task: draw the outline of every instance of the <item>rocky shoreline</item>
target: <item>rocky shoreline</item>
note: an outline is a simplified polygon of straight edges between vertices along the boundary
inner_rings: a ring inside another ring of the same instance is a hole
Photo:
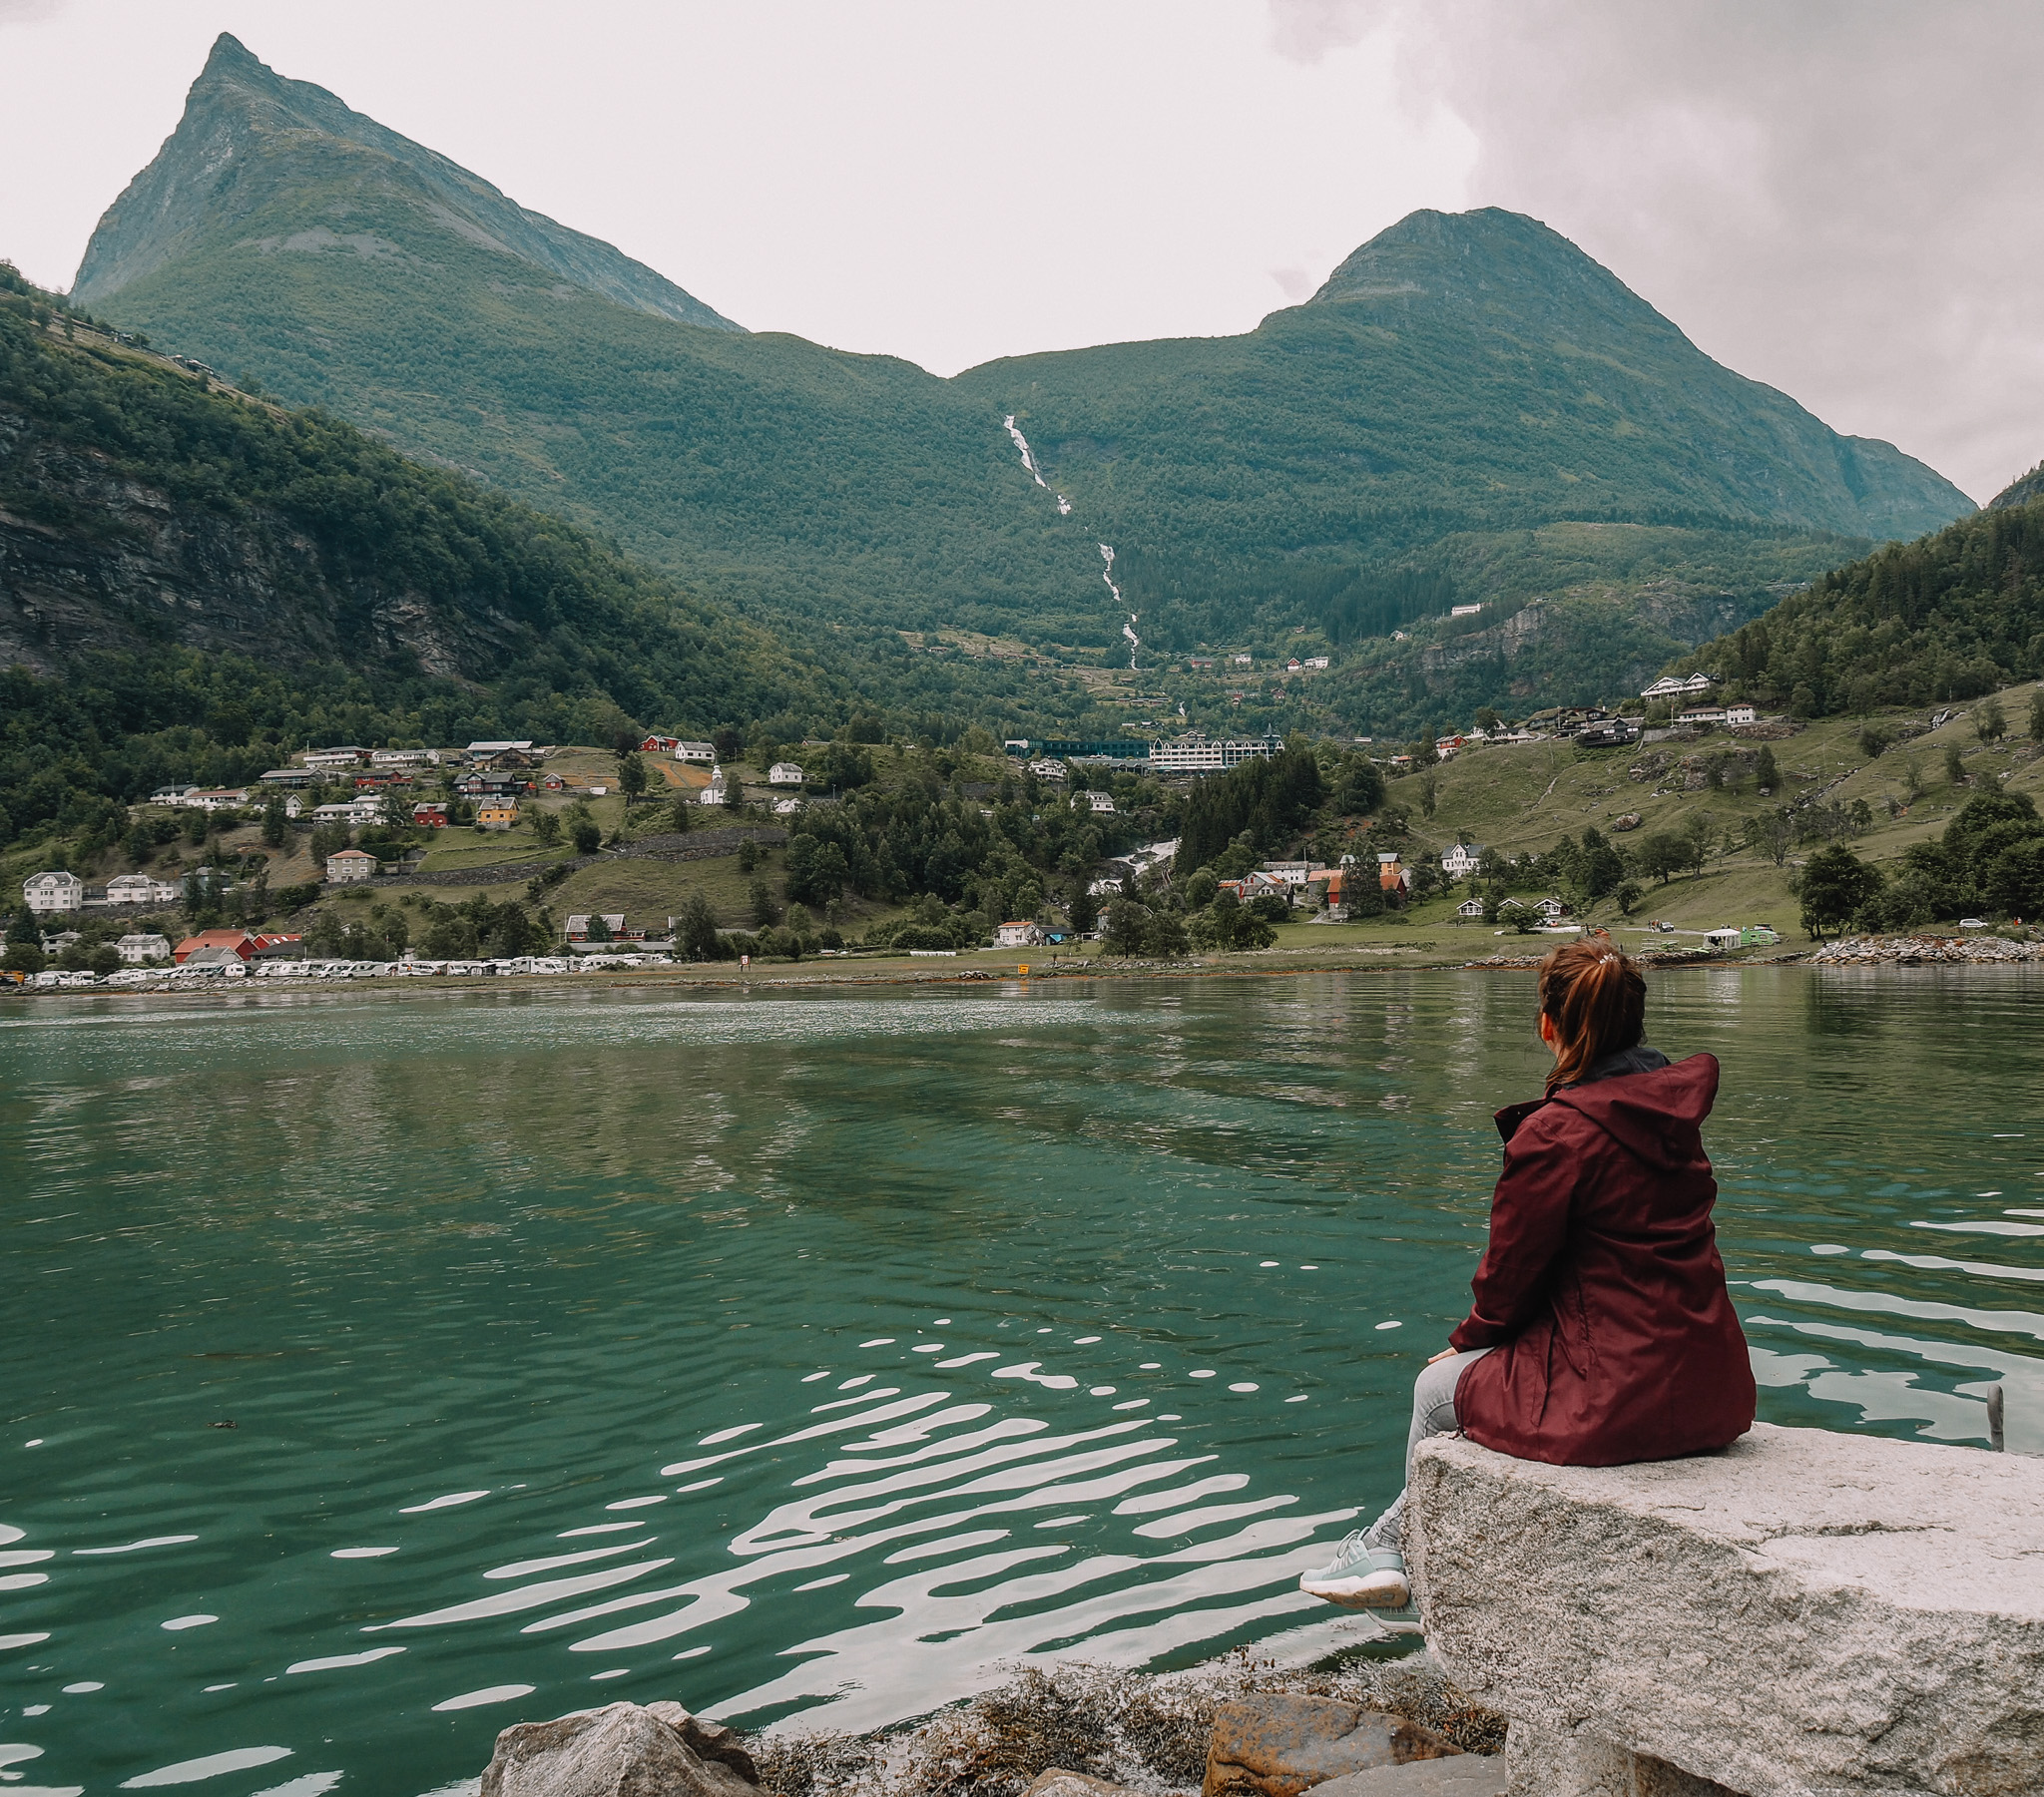
[[[1811,965],[1884,965],[1963,964],[1972,965],[2044,962],[2044,940],[2019,940],[1983,935],[1967,937],[1845,937],[1827,943],[1807,958]]]
[[[1488,1771],[1501,1765],[1506,1720],[1470,1702],[1423,1650],[1396,1660],[1337,1658],[1312,1667],[1285,1668],[1244,1653],[1181,1672],[1152,1674],[1069,1661],[1021,1670],[1012,1682],[908,1726],[865,1734],[781,1732],[746,1737],[695,1718],[677,1703],[628,1704],[505,1729],[478,1787],[481,1797],[531,1797],[585,1787],[560,1776],[604,1764],[610,1777],[586,1788],[678,1797],[1018,1797],[1053,1773],[1100,1794],[1120,1790],[1146,1797],[1289,1797],[1354,1772],[1468,1756]]]
[[[1703,946],[1670,949],[1648,949],[1633,954],[1631,958],[1643,967],[1660,968],[1713,963],[1746,965],[1794,963],[1805,959],[1799,953],[1769,958],[1764,964],[1743,956],[1735,964],[1720,950]],[[1488,957],[1463,963],[1466,970],[1527,970],[1539,967],[1552,949],[1532,953],[1514,954],[1500,951]]]

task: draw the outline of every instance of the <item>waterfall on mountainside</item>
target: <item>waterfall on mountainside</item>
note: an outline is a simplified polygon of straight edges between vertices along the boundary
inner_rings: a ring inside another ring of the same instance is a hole
[[[1023,465],[1038,486],[1050,490],[1034,459],[1026,437],[1017,426],[1014,414],[1004,417],[1004,425],[1020,454]],[[1061,492],[1054,494],[1059,516],[1068,516],[1073,508],[1066,497]]]
[[[1111,546],[1101,542],[1098,546],[1107,566],[1102,578],[1108,585],[1118,607],[1124,603],[1124,597],[1113,577],[1113,568],[1116,552]],[[1140,640],[1134,628],[1137,621],[1137,614],[1130,611],[1127,621],[1122,628],[1122,634],[1131,646],[1130,668],[1133,672],[1137,666],[1136,657],[1140,647]]]
[[[1016,424],[1015,415],[1009,414],[1004,419],[1004,425],[1020,454],[1023,465],[1038,486],[1049,489],[1035,461],[1026,438]]]

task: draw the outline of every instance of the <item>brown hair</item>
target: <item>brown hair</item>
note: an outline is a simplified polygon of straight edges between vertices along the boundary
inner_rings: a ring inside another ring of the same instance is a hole
[[[1548,1094],[1579,1080],[1599,1059],[1635,1047],[1644,1035],[1645,981],[1638,965],[1613,944],[1607,933],[1597,932],[1555,949],[1539,966],[1540,1011],[1554,1024],[1558,1045],[1557,1061],[1545,1084]]]

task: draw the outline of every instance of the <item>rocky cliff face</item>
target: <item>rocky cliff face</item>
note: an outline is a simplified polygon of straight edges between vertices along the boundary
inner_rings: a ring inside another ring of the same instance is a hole
[[[511,623],[487,614],[450,618],[416,594],[338,576],[312,542],[275,515],[247,507],[230,516],[177,501],[164,489],[118,471],[106,456],[54,442],[23,414],[0,405],[0,470],[5,470],[9,507],[0,509],[0,667],[19,664],[47,675],[82,652],[145,649],[170,644],[214,652],[235,651],[260,664],[288,669],[307,661],[415,665],[425,673],[460,681],[503,664],[517,635]]]
[[[2044,498],[2044,463],[2017,480],[1988,502],[1987,510],[2000,510],[2027,505]]]
[[[179,128],[101,220],[80,270],[73,298],[94,305],[296,189],[302,198],[302,226],[253,240],[260,253],[315,253],[340,247],[367,256],[398,253],[396,246],[372,233],[347,229],[350,203],[397,197],[465,239],[634,309],[683,322],[734,331],[742,328],[652,270],[602,242],[528,210],[454,163],[353,111],[327,90],[279,76],[225,33],[192,89]]]

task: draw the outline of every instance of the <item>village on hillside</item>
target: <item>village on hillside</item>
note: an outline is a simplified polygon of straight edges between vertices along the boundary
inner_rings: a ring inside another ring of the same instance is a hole
[[[5,955],[10,978],[39,990],[146,988],[217,981],[568,975],[709,961],[1031,953],[1131,958],[1415,942],[1415,925],[1445,933],[1450,955],[1468,954],[1454,933],[1538,935],[1609,926],[1720,954],[1776,947],[1798,912],[1797,863],[1821,845],[1887,838],[1900,850],[1970,793],[2037,785],[2038,742],[2013,739],[2006,718],[2036,694],[1913,718],[1811,724],[1712,702],[1708,675],[1660,679],[1621,708],[1550,708],[1510,724],[1492,712],[1417,744],[1303,743],[1276,738],[1022,739],[882,753],[850,741],[771,743],[651,732],[608,749],[507,739],[448,746],[311,747],[240,787],[161,786],[137,806],[111,855],[135,864],[98,882],[65,864],[27,872]],[[890,908],[860,901],[842,872],[814,873],[833,810],[911,776],[984,820],[1019,804],[1031,828],[1090,829],[1068,885],[1011,884],[1002,910],[923,898]],[[1369,767],[1381,802],[1269,853],[1242,841],[1181,869],[1176,821],[1199,784],[1297,748],[1337,766]],[[1952,919],[1962,933],[2021,924],[2019,915]],[[1701,889],[1721,893],[1720,915],[1696,914]]]

